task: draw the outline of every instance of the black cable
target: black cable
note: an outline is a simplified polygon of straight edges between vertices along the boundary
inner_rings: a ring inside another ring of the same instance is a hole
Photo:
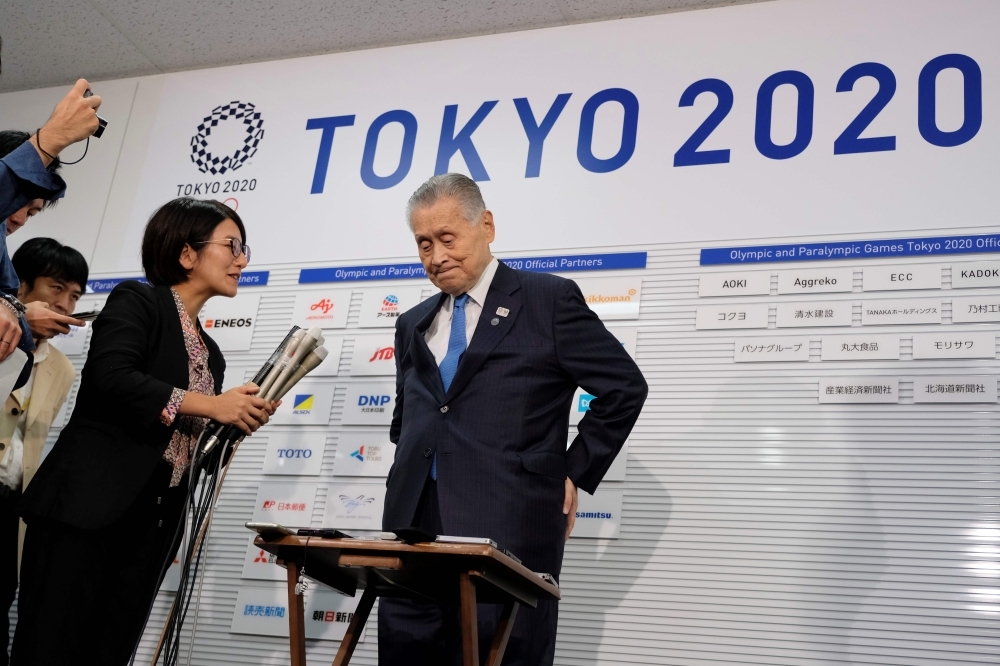
[[[37,129],[35,134],[36,138],[36,143],[39,150],[41,152],[51,160],[54,161],[60,159],[52,155],[43,149],[41,145],[40,134],[41,128]],[[82,161],[86,156],[89,149],[89,144],[90,136],[87,136],[84,153],[77,161],[69,162],[59,160],[62,165],[73,165]]]

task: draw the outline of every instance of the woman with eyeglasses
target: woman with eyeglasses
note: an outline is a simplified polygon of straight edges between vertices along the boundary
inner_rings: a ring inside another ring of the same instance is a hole
[[[182,515],[195,444],[210,419],[238,427],[248,435],[266,423],[278,404],[255,397],[256,387],[242,386],[220,394],[225,364],[221,351],[199,324],[198,315],[209,298],[236,296],[241,272],[251,258],[244,226],[236,212],[219,202],[180,198],[163,205],[148,222],[142,242],[142,261],[148,284],[125,280],[114,288],[94,325],[90,348],[73,414],[18,506],[27,526],[21,569],[18,620],[12,651],[12,663],[53,666],[84,663],[126,665],[141,635],[149,607],[180,543]]]

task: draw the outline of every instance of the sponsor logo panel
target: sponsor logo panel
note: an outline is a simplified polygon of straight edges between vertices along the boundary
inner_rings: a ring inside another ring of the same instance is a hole
[[[269,434],[263,467],[263,474],[315,476],[320,474],[326,440],[326,433],[300,432],[273,432]]]
[[[329,422],[335,388],[331,385],[322,384],[315,381],[305,380],[297,384],[294,388],[283,400],[282,404],[271,419],[271,423],[281,425],[324,425]]]
[[[623,497],[623,490],[616,488],[600,488],[592,495],[581,492],[579,496],[579,501],[574,530],[571,536],[575,538],[618,538],[619,534]]]
[[[381,530],[381,526],[385,495],[385,485],[381,483],[336,483],[329,486],[327,496],[323,527],[342,529],[350,534],[352,530]]]
[[[338,329],[346,327],[352,298],[352,289],[327,289],[301,292],[296,296],[296,301],[292,319],[292,323],[306,329],[317,326],[324,329]]]
[[[366,384],[356,384],[348,386],[342,419],[343,425],[390,425],[395,401],[395,384],[390,382]]]
[[[254,507],[253,522],[269,522],[292,527],[307,527],[311,523],[317,487],[317,483],[261,483]]]
[[[387,432],[341,432],[338,438],[333,474],[337,476],[366,477],[386,477],[393,462],[396,448],[389,440]]]
[[[394,353],[394,335],[390,334],[383,335],[361,336],[355,339],[351,368],[351,376],[394,376],[396,372],[396,365]]]
[[[211,299],[204,307],[199,315],[203,327],[211,338],[217,343],[221,351],[248,351],[251,345],[261,296],[257,294],[240,294],[231,299],[223,298]]]
[[[367,288],[363,292],[359,326],[364,328],[385,327],[394,327],[396,320],[400,315],[420,302],[423,288],[419,287],[403,287],[393,286],[390,287]]]
[[[630,276],[628,277],[588,278],[576,280],[589,307],[604,320],[638,319],[642,286],[642,276]]]
[[[242,579],[282,581],[286,580],[286,570],[276,564],[276,556],[262,549],[254,544],[255,533],[249,539],[242,572]]]

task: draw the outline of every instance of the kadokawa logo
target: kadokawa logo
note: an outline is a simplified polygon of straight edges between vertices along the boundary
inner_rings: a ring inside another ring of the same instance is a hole
[[[234,101],[214,108],[210,115],[205,117],[197,129],[197,133],[191,140],[191,160],[198,168],[200,172],[221,175],[239,169],[255,154],[264,135],[263,120],[260,113],[252,103]],[[217,155],[209,150],[209,140],[213,130],[223,121],[238,121],[244,123],[246,133],[241,147],[228,146],[225,153],[220,151]]]

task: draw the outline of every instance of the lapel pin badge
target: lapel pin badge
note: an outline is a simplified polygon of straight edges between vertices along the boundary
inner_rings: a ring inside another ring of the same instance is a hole
[[[498,307],[496,311],[496,314],[502,317],[507,317],[509,313],[509,309],[504,307]]]
[[[497,318],[493,318],[491,321],[491,325],[493,326],[497,326],[499,323],[499,319]]]

